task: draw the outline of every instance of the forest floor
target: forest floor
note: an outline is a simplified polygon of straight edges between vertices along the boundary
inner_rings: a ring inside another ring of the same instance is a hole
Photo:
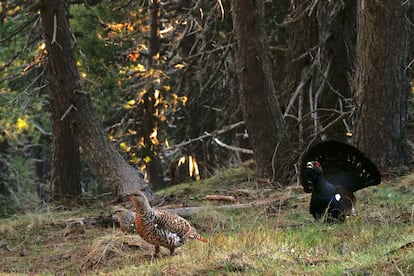
[[[209,242],[189,241],[171,257],[165,249],[161,258],[151,259],[154,248],[136,235],[123,234],[116,226],[108,227],[78,223],[78,218],[107,216],[115,206],[107,205],[108,201],[96,200],[87,206],[80,206],[69,209],[59,206],[40,207],[0,221],[0,275],[207,275],[414,275],[414,173],[401,177],[392,177],[384,179],[381,185],[357,192],[357,216],[349,218],[342,224],[328,224],[314,221],[308,210],[310,195],[304,193],[300,186],[275,189],[268,184],[259,182],[248,167],[239,167],[219,172],[211,179],[174,186],[156,193],[165,198],[165,203],[169,208],[188,206],[210,206],[188,218],[208,240]],[[204,200],[207,194],[233,195],[239,204],[251,202],[266,202],[249,208],[224,210],[215,208],[216,205],[233,203],[216,203]],[[125,207],[132,208],[127,201]]]

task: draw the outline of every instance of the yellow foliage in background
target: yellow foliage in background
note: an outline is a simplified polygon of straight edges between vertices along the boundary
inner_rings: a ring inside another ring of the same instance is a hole
[[[122,151],[123,150],[124,152],[128,152],[130,151],[130,147],[124,142],[121,142],[119,145]]]
[[[26,118],[19,117],[16,122],[15,127],[18,133],[20,133],[29,128],[29,125],[27,121],[27,116],[24,117]]]

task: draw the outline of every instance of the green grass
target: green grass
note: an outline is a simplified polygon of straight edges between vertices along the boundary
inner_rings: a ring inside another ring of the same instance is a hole
[[[190,218],[191,222],[208,238],[208,242],[190,241],[176,251],[175,256],[169,256],[166,250],[162,251],[164,256],[155,260],[151,258],[154,248],[135,235],[125,235],[116,228],[106,228],[90,225],[82,227],[75,224],[68,224],[68,219],[109,212],[98,207],[94,209],[77,208],[70,211],[60,212],[48,209],[0,220],[0,273],[13,274],[30,274],[51,275],[56,274],[79,275],[94,275],[100,273],[114,275],[369,275],[414,275],[414,199],[412,192],[413,174],[397,179],[384,180],[380,186],[372,187],[356,193],[357,201],[357,216],[349,218],[342,224],[327,224],[314,221],[308,212],[309,196],[304,194],[299,186],[278,190],[270,190],[266,183],[259,183],[254,179],[250,170],[245,168],[235,168],[221,172],[211,179],[178,185],[157,193],[167,198],[169,204],[202,205],[212,206]],[[247,209],[223,210],[214,209],[215,203],[205,202],[204,195],[213,193],[230,194],[236,196],[241,203],[255,200],[272,199],[274,203]]]

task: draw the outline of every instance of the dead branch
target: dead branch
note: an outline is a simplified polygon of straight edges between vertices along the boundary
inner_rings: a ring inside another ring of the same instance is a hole
[[[56,39],[57,35],[57,17],[55,13],[54,18],[54,25],[53,32],[52,41],[49,43],[52,45],[55,43],[59,48],[63,50],[62,46],[58,43]]]
[[[40,135],[48,136],[46,137],[51,137],[53,134],[50,132],[48,132],[45,130],[39,125],[35,123],[34,124],[34,128],[42,134]]]
[[[329,122],[326,126],[323,127],[318,131],[312,135],[312,138],[308,144],[303,150],[298,159],[299,160],[301,160],[304,154],[317,139],[322,134],[333,125],[340,120],[342,120],[345,116],[349,115],[354,111],[341,112],[337,110],[332,110],[335,112],[339,113],[338,117]]]
[[[196,141],[199,141],[216,135],[225,133],[238,127],[244,125],[244,121],[240,121],[231,125],[228,125],[219,130],[212,133],[208,133],[198,137],[190,139],[186,141],[180,143],[176,145],[171,147],[169,150],[171,150],[185,146],[192,143]]]
[[[289,113],[295,102],[300,93],[302,92],[304,87],[311,77],[313,72],[316,65],[316,61],[314,59],[314,61],[310,67],[308,69],[304,75],[301,81],[295,90],[291,98],[285,111],[284,115],[285,119],[289,114]]]
[[[170,209],[165,209],[166,211],[177,214],[178,215],[185,218],[189,217],[197,213],[211,209],[216,210],[233,210],[250,208],[257,207],[265,205],[269,205],[276,201],[278,201],[278,199],[267,199],[269,200],[258,201],[247,203],[230,205],[210,206],[187,207],[182,208]]]
[[[17,35],[22,32],[25,31],[30,24],[36,21],[37,18],[35,17],[33,17],[28,20],[24,22],[13,31],[11,32],[7,35],[0,39],[0,44],[5,43],[3,42],[9,41],[9,40]]]
[[[31,29],[29,33],[28,39],[26,41],[24,46],[17,50],[17,51],[5,64],[0,66],[0,70],[4,70],[3,69],[8,67],[14,62],[26,51],[29,46],[34,45],[35,41],[36,40],[30,40],[30,38],[32,35],[39,21],[40,21],[39,18],[35,18],[34,22]],[[15,76],[19,76],[21,75],[20,71],[19,73],[15,74]],[[8,77],[1,80],[14,78],[15,77]],[[31,23],[32,21],[28,22]]]
[[[253,151],[249,149],[242,148],[229,145],[226,144],[220,140],[216,137],[215,138],[214,136],[213,141],[220,146],[233,151],[241,152],[247,154],[253,154]],[[211,133],[205,132],[206,134],[210,134]]]
[[[318,0],[315,0],[313,4],[311,6],[308,14],[309,18],[312,14],[314,10],[318,3]]]
[[[309,4],[309,1],[303,1],[305,2],[301,4],[294,8],[294,10],[287,16],[286,17],[282,23],[276,24],[281,28],[285,28],[289,25],[293,24],[301,20],[302,18],[307,17],[308,17],[308,13],[311,7]]]
[[[237,199],[233,196],[225,195],[206,195],[205,198],[206,200],[215,201],[226,201],[234,203],[237,203]]]
[[[66,225],[65,235],[73,232],[75,233],[80,231],[83,232],[85,231],[85,226],[90,225],[99,225],[103,227],[111,227],[119,224],[119,220],[118,216],[114,213],[106,216],[100,216],[84,217],[67,219],[62,221],[54,221],[53,224],[62,224]],[[176,214],[182,217],[187,218],[197,213],[208,210],[233,210],[250,208],[262,206],[266,205],[270,205],[277,201],[280,201],[280,199],[266,199],[268,200],[257,201],[248,203],[227,205],[213,206],[198,206],[194,207],[172,208],[174,209],[166,208],[158,208],[175,214]],[[127,213],[128,216],[135,216],[135,212],[124,209],[121,210]]]
[[[70,105],[66,111],[65,112],[60,119],[60,121],[63,121],[68,114],[69,114],[72,109],[75,109],[73,110],[77,111],[77,109],[74,105]]]

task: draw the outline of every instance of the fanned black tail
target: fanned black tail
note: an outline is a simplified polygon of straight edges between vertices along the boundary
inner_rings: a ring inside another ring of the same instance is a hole
[[[317,161],[321,164],[326,179],[333,184],[343,186],[347,190],[352,193],[363,188],[374,185],[378,185],[381,181],[381,175],[375,164],[370,161],[361,151],[351,145],[336,141],[330,140],[326,141],[323,141],[315,145],[306,153],[304,155],[301,162],[300,175],[301,182],[305,192],[312,192],[312,183],[308,176],[305,173],[306,163],[310,161]]]

